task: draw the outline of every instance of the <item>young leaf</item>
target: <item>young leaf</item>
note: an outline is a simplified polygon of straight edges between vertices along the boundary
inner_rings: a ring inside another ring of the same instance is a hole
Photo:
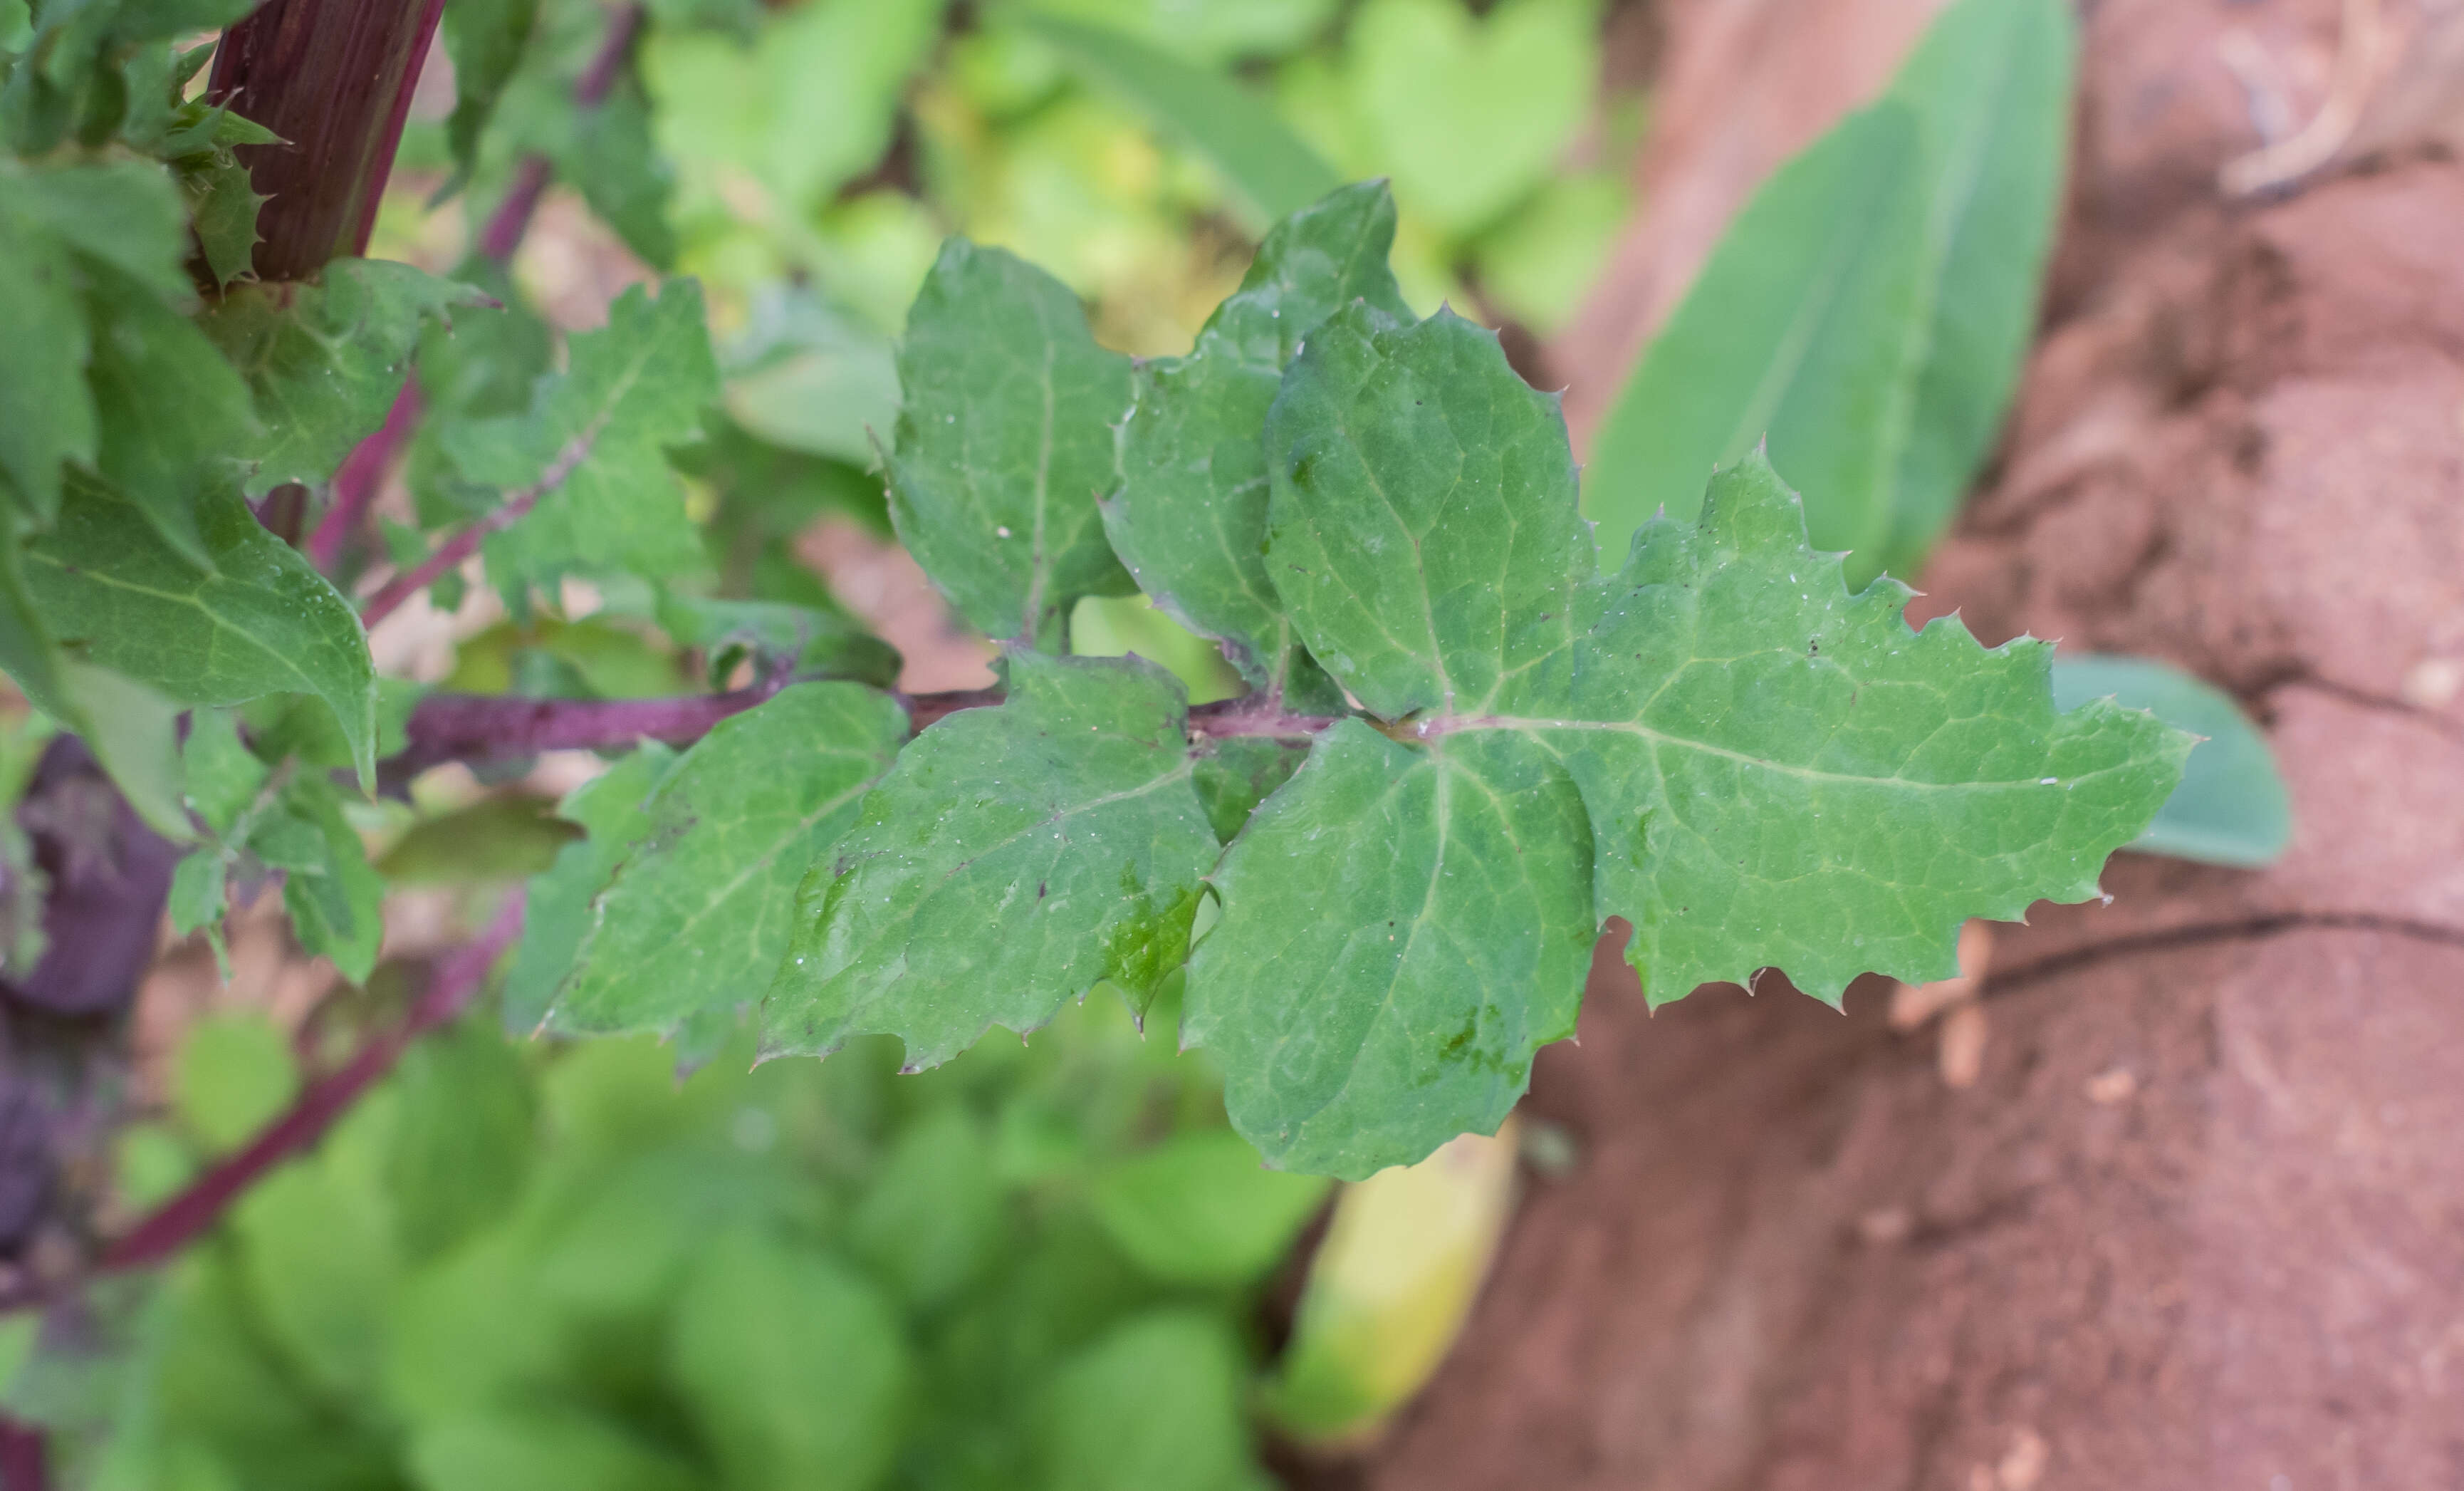
[[[1218,846],[1193,788],[1181,689],[1166,673],[1136,659],[1056,658],[1014,648],[1004,658],[1009,696],[1000,708],[960,711],[925,730],[863,803],[861,821],[813,871],[802,890],[798,931],[764,1009],[764,1050],[826,1055],[859,1033],[899,1035],[912,1070],[936,1065],[975,1042],[993,1024],[1030,1033],[1101,979],[1110,979],[1141,1007],[1184,957],[1199,881]]]
[[[961,613],[991,636],[1048,641],[1075,601],[1086,594],[1126,594],[1134,588],[1102,533],[1095,498],[1112,485],[1114,425],[1131,404],[1130,359],[1096,345],[1075,296],[1054,278],[1006,253],[954,238],[947,243],[913,306],[898,367],[905,394],[890,465],[892,516],[901,540]]]
[[[1338,710],[1341,701],[1300,649],[1265,565],[1268,482],[1261,431],[1292,353],[1316,325],[1338,308],[1359,300],[1398,320],[1410,320],[1386,261],[1395,228],[1394,204],[1382,182],[1348,186],[1284,220],[1268,234],[1239,291],[1223,302],[1200,332],[1190,357],[1141,364],[1135,372],[1135,403],[1118,436],[1119,487],[1102,508],[1106,533],[1141,588],[1182,624],[1220,640],[1253,686],[1291,698],[1294,707]]]
[[[1929,206],[1923,293],[1926,310],[1917,329],[1923,346],[1906,442],[1899,459],[1889,528],[1872,558],[1879,568],[1912,576],[1949,522],[1996,436],[2035,327],[2038,293],[2059,206],[2078,41],[2074,12],[2060,0],[1963,0],[1943,11],[1902,69],[1890,95],[1910,107],[1918,123]]]
[[[225,492],[199,506],[200,535],[210,564],[200,566],[173,549],[131,504],[85,478],[72,476],[57,528],[28,548],[27,587],[62,641],[86,658],[189,704],[227,705],[283,691],[314,695],[333,713],[363,781],[373,780],[376,735],[376,684],[365,637],[348,603],[296,552],[258,524],[239,499]]]
[[[466,479],[505,491],[509,507],[529,504],[504,530],[489,535],[484,551],[491,576],[499,586],[549,584],[568,572],[666,574],[690,566],[699,556],[699,535],[686,515],[682,491],[668,469],[664,449],[691,439],[718,389],[697,283],[677,279],[655,300],[637,286],[614,301],[606,327],[570,338],[566,372],[539,380],[528,413],[456,423],[444,435],[447,450]]]
[[[243,285],[224,295],[198,323],[247,381],[260,414],[273,421],[269,438],[259,446],[245,490],[252,498],[284,482],[322,483],[359,441],[381,425],[406,377],[426,324],[450,324],[451,311],[490,305],[489,298],[471,287],[437,278],[405,264],[345,258],[327,265],[318,284]]]
[[[889,768],[907,733],[903,713],[887,695],[852,683],[820,682],[793,686],[760,706],[723,721],[676,763],[643,805],[648,830],[592,903],[590,926],[547,1016],[552,1027],[570,1032],[672,1032],[684,1018],[705,1009],[727,1011],[759,998],[786,950],[797,918],[797,882],[852,824],[865,790]]]
[[[634,844],[651,832],[645,801],[674,762],[675,752],[657,742],[646,742],[599,776],[574,789],[560,806],[559,815],[583,828],[585,837],[563,845],[550,868],[529,880],[522,935],[506,973],[500,1000],[506,1033],[526,1036],[537,1032],[591,927],[595,900]]]
[[[1870,550],[1887,532],[1914,369],[1910,333],[1925,318],[1918,292],[1925,244],[1918,130],[1906,106],[1887,100],[1851,115],[1764,184],[1727,233],[1678,308],[1649,347],[1595,435],[1585,481],[1585,510],[1598,522],[1598,551],[1614,560],[1636,529],[1659,511],[1684,522],[1698,513],[1704,484],[1714,467],[1738,461],[1768,436],[1771,461],[1807,494],[1813,544],[1821,550]]]
[[[1051,44],[1088,80],[1115,94],[1167,130],[1179,136],[1209,163],[1265,223],[1302,210],[1341,186],[1341,176],[1278,118],[1271,103],[1231,79],[1189,64],[1119,31],[1030,11],[1020,17],[1024,30]]]
[[[198,327],[125,274],[91,258],[86,261],[94,339],[89,377],[97,417],[96,469],[135,505],[168,543],[191,562],[209,563],[202,509],[209,491],[225,484],[238,470],[234,456],[256,442],[261,431],[245,383]]]
[[[701,1428],[730,1486],[863,1491],[881,1483],[899,1446],[913,1370],[901,1319],[876,1285],[826,1255],[790,1246],[759,1231],[742,1227],[715,1238],[701,1254],[678,1302],[667,1372]]]
[[[1312,653],[1408,746],[1350,722],[1322,736],[1309,763],[1261,812],[1215,875],[1225,915],[1190,965],[1187,1036],[1221,1049],[1234,1123],[1274,1159],[1355,1175],[1419,1155],[1457,1130],[1495,1123],[1522,1085],[1535,1045],[1568,1031],[1594,928],[1611,915],[1635,924],[1630,952],[1655,1003],[1774,965],[1826,1001],[1868,968],[1916,982],[1955,972],[1955,931],[1968,917],[2016,918],[2034,898],[2085,899],[2105,856],[2141,830],[2177,778],[2188,739],[2107,703],[2056,716],[2046,687],[2046,644],[2023,640],[1988,654],[1950,620],[1913,634],[1899,619],[1908,591],[1889,581],[1849,596],[1836,558],[1808,550],[1797,501],[1758,456],[1716,478],[1698,526],[1661,518],[1643,530],[1622,573],[1601,579],[1572,509],[1573,470],[1555,403],[1515,379],[1490,335],[1445,314],[1406,329],[1354,307],[1313,333],[1269,419],[1270,570]],[[1507,926],[1469,936],[1502,884],[1520,900]],[[1375,869],[1343,860],[1349,843],[1394,844]],[[1359,965],[1313,998],[1308,990],[1338,958]],[[1464,946],[1423,952],[1424,936],[1463,936]],[[1300,902],[1294,886],[1344,888]]]

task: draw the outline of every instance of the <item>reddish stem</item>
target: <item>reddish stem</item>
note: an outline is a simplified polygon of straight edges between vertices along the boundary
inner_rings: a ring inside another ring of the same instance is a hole
[[[589,701],[431,693],[417,703],[407,722],[407,747],[382,764],[386,780],[405,780],[432,766],[453,761],[474,764],[520,758],[552,749],[614,749],[650,739],[683,746],[698,739],[723,720],[766,701],[789,681],[785,676],[722,694],[627,700]]]
[[[363,607],[361,617],[364,629],[371,629],[407,600],[473,555],[486,536],[511,525],[531,510],[540,496],[569,472],[569,466],[539,483],[509,496],[499,507],[453,534],[418,566],[388,580]]]
[[[212,1228],[235,1199],[278,1164],[314,1146],[367,1089],[388,1074],[413,1040],[457,1016],[483,985],[493,965],[520,931],[524,906],[522,892],[516,890],[481,937],[445,956],[434,968],[425,991],[404,1022],[370,1038],[341,1068],[309,1084],[290,1108],[268,1124],[249,1145],[212,1167],[108,1247],[96,1264],[96,1273],[121,1272],[160,1263]]]
[[[271,0],[225,32],[214,61],[208,97],[282,137],[279,144],[239,147],[255,189],[270,199],[260,212],[253,268],[261,280],[287,281],[312,278],[332,258],[363,253],[421,67],[441,13],[443,0]]]
[[[381,427],[361,442],[344,460],[332,480],[330,503],[308,541],[307,555],[319,570],[332,570],[382,489],[383,478],[398,454],[407,443],[424,410],[424,398],[414,376],[405,383]]]
[[[0,1416],[0,1491],[48,1491],[51,1483],[46,1434],[40,1427],[7,1416]]]
[[[484,226],[478,241],[478,253],[500,263],[511,260],[552,177],[552,165],[544,155],[531,154],[520,162],[514,181],[500,204]],[[612,11],[602,45],[576,80],[572,96],[578,108],[587,110],[604,102],[619,77],[645,15],[641,4],[628,4]]]

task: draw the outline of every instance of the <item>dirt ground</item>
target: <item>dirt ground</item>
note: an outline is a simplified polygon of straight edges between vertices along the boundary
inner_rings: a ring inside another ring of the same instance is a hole
[[[1846,1019],[1791,993],[1707,990],[1649,1018],[1620,967],[1601,961],[1576,1044],[1544,1053],[1529,1107],[1576,1136],[1580,1166],[1533,1189],[1461,1349],[1379,1453],[1343,1478],[1377,1487],[2004,1491],[2087,1487],[2315,1491],[2464,1485],[2464,167],[2401,129],[2367,135],[2377,153],[2257,199],[2225,200],[2218,169],[2330,101],[2357,11],[2388,24],[2376,78],[2412,92],[2445,6],[2413,0],[2091,0],[2073,207],[2039,343],[1998,468],[1925,577],[1919,617],[1957,608],[1989,642],[2023,632],[2167,658],[2230,687],[2269,727],[2299,816],[2293,853],[2262,874],[2118,858],[2105,905],[2046,909],[1995,943],[1978,1080],[1946,1085],[1932,1031],[1894,1032],[1879,983],[1853,991]],[[1923,0],[1672,0],[1663,17],[1661,126],[1643,168],[1650,206],[1581,330],[1552,349],[1579,430],[1758,174],[1879,84],[1932,8]]]

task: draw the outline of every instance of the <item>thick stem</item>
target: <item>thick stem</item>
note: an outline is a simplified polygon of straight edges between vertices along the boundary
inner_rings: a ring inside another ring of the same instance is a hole
[[[310,1084],[289,1109],[268,1124],[250,1144],[208,1170],[107,1248],[95,1267],[98,1274],[124,1271],[160,1263],[212,1228],[235,1199],[278,1164],[315,1145],[368,1088],[387,1075],[417,1037],[457,1017],[485,982],[489,969],[520,931],[524,907],[523,894],[517,889],[480,938],[451,952],[435,966],[426,990],[404,1022],[371,1038],[341,1068]]]
[[[49,1491],[51,1481],[46,1433],[41,1428],[8,1416],[0,1416],[0,1491]]]
[[[256,190],[270,199],[260,212],[253,268],[261,280],[285,281],[312,278],[332,258],[363,253],[421,67],[441,13],[443,0],[272,0],[226,32],[216,55],[208,96],[282,137],[279,144],[240,147]]]

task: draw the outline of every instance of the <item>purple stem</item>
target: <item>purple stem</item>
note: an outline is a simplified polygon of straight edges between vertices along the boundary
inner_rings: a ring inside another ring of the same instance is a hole
[[[331,502],[308,541],[307,555],[319,570],[330,570],[341,556],[344,547],[362,524],[380,491],[383,478],[398,453],[407,444],[424,409],[424,398],[414,377],[407,380],[380,428],[356,446],[333,478]]]
[[[500,263],[511,260],[552,177],[552,167],[545,155],[532,154],[520,161],[514,183],[482,230],[478,246],[480,254]],[[613,87],[645,16],[641,4],[627,4],[611,12],[603,43],[575,82],[572,99],[579,109],[589,109],[603,103]]]
[[[340,1069],[309,1084],[288,1110],[272,1121],[246,1146],[213,1166],[109,1246],[96,1263],[96,1273],[122,1272],[162,1262],[213,1227],[235,1199],[278,1164],[315,1145],[367,1089],[388,1074],[413,1040],[459,1015],[485,982],[489,969],[521,931],[524,895],[517,889],[480,938],[448,954],[435,966],[425,991],[404,1022],[372,1037]]]
[[[51,1484],[46,1434],[42,1428],[9,1416],[0,1416],[0,1491],[48,1491]]]

